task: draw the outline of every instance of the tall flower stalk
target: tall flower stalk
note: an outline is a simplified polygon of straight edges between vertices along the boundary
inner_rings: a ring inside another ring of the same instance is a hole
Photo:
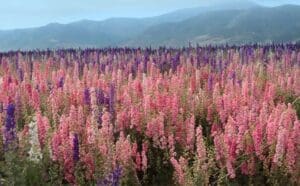
[[[5,150],[9,150],[15,146],[13,145],[17,145],[13,143],[16,141],[16,131],[15,114],[15,106],[13,103],[9,103],[6,110],[6,117],[4,127],[4,148]]]

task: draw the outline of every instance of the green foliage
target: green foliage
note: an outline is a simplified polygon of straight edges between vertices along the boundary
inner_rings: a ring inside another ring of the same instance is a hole
[[[50,160],[49,153],[45,152],[43,154],[43,159],[39,162],[34,162],[29,160],[27,156],[21,153],[14,150],[9,151],[5,152],[4,156],[0,161],[0,184],[7,186],[22,185],[38,186],[41,185],[61,185],[63,177],[62,172],[58,164],[54,163]]]
[[[131,165],[126,167],[126,168],[122,169],[124,170],[123,177],[121,181],[121,185],[128,186],[139,186],[141,185],[136,174],[136,170],[135,172],[134,167],[135,167],[133,163]]]
[[[17,126],[17,128],[20,132],[24,127],[24,125],[30,121],[31,121],[32,117],[33,116],[35,111],[33,107],[32,106],[28,104],[24,104],[21,109],[23,110],[18,113],[19,114],[16,120]]]
[[[294,99],[292,103],[294,108],[295,109],[299,120],[300,120],[300,97],[296,98],[295,101]]]
[[[2,179],[3,185],[25,185],[26,181],[26,179],[23,173],[26,169],[25,168],[26,162],[22,161],[18,156],[18,154],[12,151],[7,151],[4,156],[5,160],[0,164],[4,164],[0,167],[0,171],[3,175],[2,174]]]
[[[164,151],[158,148],[149,148],[148,153],[147,151],[148,163],[148,167],[142,181],[142,185],[158,185],[165,186],[174,185],[173,179],[173,174],[174,170],[173,167],[169,161],[168,154]]]
[[[293,107],[296,111],[298,118],[299,120],[300,118],[300,97],[297,97],[296,94],[290,91],[285,91],[281,89],[278,89],[276,93],[275,99],[275,103],[281,102],[282,101],[286,103],[286,104],[291,103]]]
[[[94,185],[95,183],[91,180],[87,180],[85,175],[86,169],[84,164],[79,162],[76,164],[75,173],[76,183],[79,185]]]
[[[25,184],[27,185],[36,186],[41,185],[44,181],[42,173],[42,168],[40,164],[36,163],[27,163],[27,164],[24,169]]]

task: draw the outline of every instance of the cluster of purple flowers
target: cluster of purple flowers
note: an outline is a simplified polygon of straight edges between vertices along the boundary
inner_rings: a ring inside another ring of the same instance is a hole
[[[64,82],[64,78],[62,76],[59,80],[58,85],[59,88],[63,88]]]
[[[117,166],[116,169],[114,169],[112,173],[110,173],[107,177],[102,180],[100,180],[97,182],[97,186],[118,186],[120,185],[120,181],[122,174],[122,168],[119,166]]]
[[[115,91],[115,87],[113,83],[111,83],[110,86],[109,101],[109,111],[113,116],[114,112],[114,105]]]
[[[24,80],[24,73],[23,69],[19,68],[18,71],[19,78],[21,82]]]
[[[105,101],[105,96],[103,90],[102,91],[99,87],[99,89],[96,89],[97,104],[100,105],[101,105],[105,104],[106,100]]]
[[[84,102],[86,105],[90,105],[90,92],[88,88],[87,87],[84,91]]]
[[[78,162],[79,160],[79,141],[78,134],[74,134],[73,143],[73,158],[74,162]]]
[[[8,105],[6,111],[6,116],[4,128],[4,149],[9,150],[9,149],[13,143],[16,138],[16,134],[15,127],[16,127],[15,120],[15,105],[11,103],[9,104]]]

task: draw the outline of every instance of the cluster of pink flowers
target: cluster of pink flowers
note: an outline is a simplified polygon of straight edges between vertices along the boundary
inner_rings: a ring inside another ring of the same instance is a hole
[[[37,117],[38,138],[42,153],[49,152],[52,161],[61,165],[66,180],[70,183],[76,183],[76,166],[84,163],[86,180],[97,179],[99,168],[104,176],[120,165],[122,169],[122,175],[126,174],[127,169],[147,175],[147,169],[157,162],[151,162],[149,155],[152,149],[159,149],[165,152],[165,157],[174,170],[174,179],[183,186],[188,182],[188,169],[192,162],[197,160],[199,169],[209,169],[210,162],[214,162],[219,169],[226,170],[228,178],[233,179],[239,174],[252,176],[258,173],[257,163],[261,163],[271,171],[280,168],[284,170],[294,178],[300,177],[300,126],[299,117],[295,105],[299,104],[300,88],[300,48],[295,47],[287,48],[283,46],[253,47],[243,47],[221,48],[204,47],[181,49],[125,49],[53,51],[49,53],[15,53],[11,55],[2,54],[0,60],[0,104],[4,109],[12,102],[16,108],[17,133],[21,133],[28,125],[33,117]],[[6,112],[0,112],[0,125],[3,129],[6,116]],[[73,157],[79,147],[79,160],[75,161]],[[27,140],[24,136],[18,140]],[[74,136],[78,145],[74,145]],[[5,136],[2,129],[0,136]]]

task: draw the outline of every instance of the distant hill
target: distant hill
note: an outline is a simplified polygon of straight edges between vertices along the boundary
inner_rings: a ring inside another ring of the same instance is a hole
[[[300,41],[300,6],[292,5],[287,5],[273,8],[261,7],[250,2],[246,2],[238,5],[222,5],[211,7],[202,7],[180,10],[159,16],[148,18],[113,18],[102,21],[98,21],[84,20],[67,24],[52,23],[42,27],[35,28],[0,31],[0,50],[33,49],[81,47],[131,46],[158,46],[162,45],[173,46],[181,46],[186,45],[190,42],[204,44],[220,44],[224,43],[235,44],[240,44],[254,42],[279,42]]]
[[[300,41],[300,6],[287,5],[273,8],[259,7],[252,8],[245,10],[230,10],[214,11],[199,15],[177,23],[166,23],[153,26],[149,28],[133,40],[127,41],[129,45],[134,45],[139,46],[150,45],[154,46],[161,45],[167,45],[178,46],[187,45],[187,42],[205,44],[221,44],[225,43],[234,44],[239,44],[255,42],[263,43],[270,42],[283,42]]]

